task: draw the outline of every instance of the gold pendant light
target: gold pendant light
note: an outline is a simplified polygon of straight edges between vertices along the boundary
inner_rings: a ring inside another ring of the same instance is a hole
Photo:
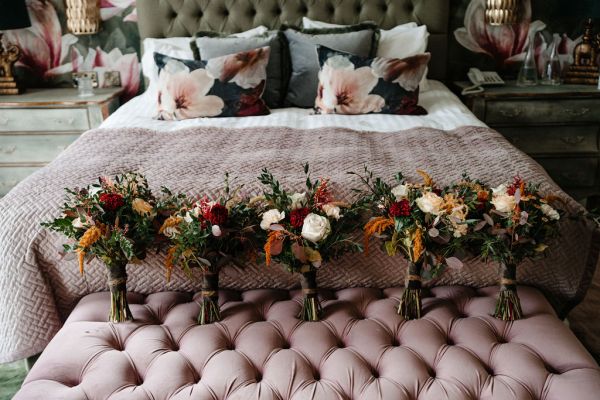
[[[517,22],[519,11],[519,0],[486,0],[486,8],[485,12],[486,22],[491,25],[497,25],[514,24]]]
[[[100,27],[100,0],[66,0],[66,5],[67,25],[72,34],[79,35],[93,34],[98,32]]]

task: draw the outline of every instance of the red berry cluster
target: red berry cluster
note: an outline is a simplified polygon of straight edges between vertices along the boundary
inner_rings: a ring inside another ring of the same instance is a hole
[[[404,199],[399,202],[394,202],[390,207],[389,212],[390,216],[395,217],[402,217],[409,216],[411,211],[411,209],[410,204],[408,200]]]
[[[101,204],[106,211],[113,212],[124,206],[125,203],[122,195],[113,193],[105,193],[100,195],[99,199]]]
[[[307,208],[300,208],[291,211],[290,216],[291,225],[295,228],[299,229],[303,227],[303,223],[306,217],[310,212],[311,211]]]
[[[226,207],[218,203],[213,205],[210,209],[204,216],[212,225],[221,225],[226,223],[228,216],[228,211]]]

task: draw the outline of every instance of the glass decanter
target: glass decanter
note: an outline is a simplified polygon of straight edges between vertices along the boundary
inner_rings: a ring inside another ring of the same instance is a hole
[[[535,57],[535,37],[538,32],[531,32],[528,40],[528,44],[526,54],[522,65],[518,75],[517,84],[519,86],[533,86],[538,84],[538,75],[536,62]]]
[[[560,38],[558,34],[554,34],[553,38],[553,42],[550,49],[550,53],[549,58],[545,61],[544,68],[542,74],[542,79],[541,83],[545,85],[561,85],[561,76],[562,72],[560,59],[558,53],[558,46],[560,42]]]

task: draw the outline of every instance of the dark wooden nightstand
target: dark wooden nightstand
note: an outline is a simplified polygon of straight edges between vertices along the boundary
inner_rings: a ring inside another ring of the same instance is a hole
[[[600,198],[600,91],[595,86],[573,85],[517,87],[513,81],[504,86],[498,87],[489,87],[482,93],[462,96],[464,102],[478,118],[501,133],[518,148],[531,156],[543,166],[556,183],[577,200],[587,200],[590,207],[598,207]],[[472,84],[468,82],[455,82],[456,87],[460,90]]]

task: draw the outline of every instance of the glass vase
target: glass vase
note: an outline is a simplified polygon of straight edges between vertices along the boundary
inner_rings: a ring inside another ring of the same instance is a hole
[[[561,85],[561,77],[562,73],[561,68],[561,62],[558,53],[558,46],[560,42],[560,38],[558,34],[554,34],[553,41],[552,45],[551,45],[549,58],[545,61],[544,68],[542,72],[542,78],[541,83],[544,85]]]

